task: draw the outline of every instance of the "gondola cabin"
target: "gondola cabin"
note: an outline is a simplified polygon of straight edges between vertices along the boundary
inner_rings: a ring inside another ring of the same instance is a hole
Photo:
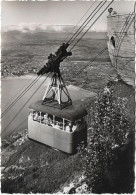
[[[84,107],[82,102],[80,101],[74,101],[72,105],[69,106],[62,109],[55,108],[51,103],[43,105],[41,101],[37,101],[29,106],[30,114],[29,112],[28,121],[28,134],[29,138],[42,143],[70,154],[75,153],[77,150],[78,145],[83,141],[86,146],[87,142],[87,124],[86,120],[87,116],[87,112]]]

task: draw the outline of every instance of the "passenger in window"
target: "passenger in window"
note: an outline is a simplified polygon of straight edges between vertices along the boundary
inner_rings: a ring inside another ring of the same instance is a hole
[[[36,111],[34,114],[33,120],[36,121],[37,121],[38,117],[38,113]]]
[[[61,122],[59,122],[59,127],[62,131],[63,129],[63,123]]]
[[[41,122],[43,123],[44,118],[44,114],[42,112],[41,114]]]
[[[75,125],[74,123],[72,127],[72,132],[76,131],[77,127],[76,123]]]
[[[41,120],[41,116],[39,111],[38,114],[37,121],[40,122]]]
[[[50,116],[48,119],[48,124],[49,126],[53,126],[53,122]]]
[[[70,121],[66,126],[66,132],[72,132],[72,123]]]
[[[68,123],[67,123],[65,128],[66,132],[70,132],[70,128]]]
[[[70,132],[72,132],[72,129],[73,125],[71,121],[69,124],[70,128]]]
[[[46,114],[43,116],[43,120],[42,123],[47,124],[48,124],[48,114]]]
[[[82,122],[81,124],[81,119],[77,121],[76,122],[76,131],[80,131],[81,130]]]
[[[59,122],[57,121],[54,127],[58,129],[60,129]]]
[[[43,115],[40,115],[39,118],[40,118],[40,122],[44,121],[43,120]]]
[[[29,118],[30,119],[32,120],[33,118],[33,113],[31,112],[30,111]]]

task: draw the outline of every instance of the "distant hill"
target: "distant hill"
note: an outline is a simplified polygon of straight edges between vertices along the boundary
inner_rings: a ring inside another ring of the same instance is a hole
[[[60,26],[58,25],[54,26],[48,25],[50,26],[44,25],[37,25],[39,26],[33,25],[28,26],[24,25],[16,26],[12,25],[12,26],[2,28],[1,37],[2,35],[2,42],[6,43],[15,42],[21,40],[26,40],[38,38],[43,39],[54,39],[52,40],[60,39],[64,40],[68,35],[70,35],[69,37],[73,36],[71,35],[79,28],[73,30],[73,26],[71,25],[66,25]],[[107,39],[106,34],[106,32],[101,32],[89,31],[84,37],[84,38],[99,39]]]
[[[2,32],[1,35],[2,39],[2,43],[9,43],[21,41],[23,41],[37,40],[38,38],[38,42],[40,39],[41,41],[46,39],[47,40],[65,40],[65,38],[70,34],[66,32],[50,31],[51,32],[43,31],[29,31],[24,33],[24,32],[16,30],[11,30],[13,31]],[[107,36],[105,32],[88,32],[84,37],[84,38],[97,39],[107,39]]]

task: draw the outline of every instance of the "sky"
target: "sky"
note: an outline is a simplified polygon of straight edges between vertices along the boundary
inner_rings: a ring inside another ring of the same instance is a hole
[[[81,24],[84,20],[93,9],[98,5],[100,1],[96,0],[94,4],[92,0],[88,1],[82,1],[78,0],[80,1],[2,1],[1,6],[1,24],[2,28],[4,27],[8,27],[12,25],[17,26],[29,25],[29,26],[33,24],[38,26],[39,24],[44,25],[76,25],[85,13],[90,6],[93,5],[91,9],[89,11],[86,16],[81,22]],[[118,13],[128,13],[133,11],[134,9],[134,1],[132,0],[131,1],[127,0],[123,0],[117,1],[117,0],[113,2],[113,4],[109,7],[111,7]],[[100,18],[97,22],[93,27],[92,30],[99,31],[105,31],[107,27],[107,25],[106,18],[108,14],[107,10]],[[106,4],[107,5],[109,4],[109,0]]]

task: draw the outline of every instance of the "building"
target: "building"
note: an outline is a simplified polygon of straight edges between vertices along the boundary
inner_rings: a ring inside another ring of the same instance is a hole
[[[135,76],[135,51],[134,32],[134,13],[126,14],[118,14],[114,11],[110,12],[112,13],[109,12],[109,14],[107,18],[107,28],[108,44],[108,48],[109,54],[112,64],[117,70],[118,73],[125,82],[133,86],[134,86]]]

